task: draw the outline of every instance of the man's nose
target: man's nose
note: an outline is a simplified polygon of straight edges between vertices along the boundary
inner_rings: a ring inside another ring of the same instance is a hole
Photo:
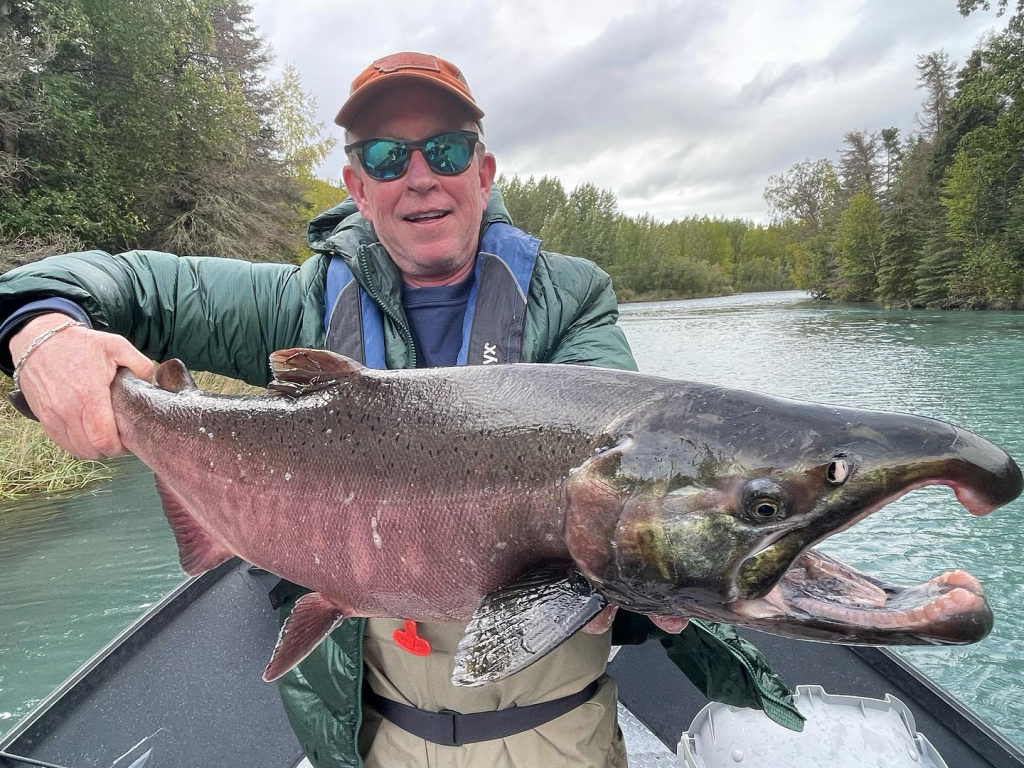
[[[406,174],[406,183],[412,188],[419,190],[428,189],[438,182],[426,161],[421,150],[416,149],[412,151],[409,161],[409,167]]]

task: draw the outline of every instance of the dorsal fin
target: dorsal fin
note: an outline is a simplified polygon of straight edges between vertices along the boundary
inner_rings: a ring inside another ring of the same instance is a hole
[[[318,391],[361,375],[366,369],[363,365],[349,358],[324,350],[296,348],[276,351],[270,355],[270,366],[274,379],[267,388],[272,392],[278,392],[296,396]]]
[[[165,390],[177,393],[199,389],[184,364],[178,359],[171,359],[159,365],[156,374],[156,382],[159,387]]]

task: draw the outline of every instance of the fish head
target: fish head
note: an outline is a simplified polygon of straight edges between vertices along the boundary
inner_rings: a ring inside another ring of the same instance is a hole
[[[947,423],[928,418],[807,403],[694,385],[686,397],[674,398],[619,424],[612,446],[593,457],[570,477],[565,540],[582,571],[610,600],[632,610],[658,615],[700,617],[808,639],[869,644],[964,643],[980,640],[991,628],[992,616],[979,583],[963,571],[948,572],[919,587],[899,587],[868,576],[811,549],[816,543],[849,527],[907,493],[926,485],[948,485],[966,509],[979,516],[1018,497],[1024,484],[1019,468],[1003,450],[977,435]]]

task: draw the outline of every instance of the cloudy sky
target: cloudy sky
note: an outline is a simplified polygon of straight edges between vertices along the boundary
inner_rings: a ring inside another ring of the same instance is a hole
[[[960,63],[985,31],[1002,24],[992,11],[961,18],[953,0],[735,0],[725,1],[493,0],[472,3],[449,0],[255,0],[253,17],[274,49],[277,71],[289,61],[298,67],[305,90],[314,95],[327,131],[341,138],[333,120],[354,76],[376,58],[399,50],[418,50],[448,58],[460,66],[484,111],[487,146],[496,156],[500,172],[558,176],[568,188],[587,180],[613,191],[626,214],[650,213],[665,220],[694,214],[767,219],[762,193],[769,177],[806,158],[834,157],[846,130],[899,126],[904,134],[913,130],[922,95],[916,88],[915,56],[942,48]],[[321,176],[338,178],[344,160],[339,148],[320,169]]]

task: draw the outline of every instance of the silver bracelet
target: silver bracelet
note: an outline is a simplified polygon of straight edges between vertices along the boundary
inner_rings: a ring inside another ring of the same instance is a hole
[[[60,332],[72,327],[87,327],[85,323],[75,320],[70,320],[62,324],[41,333],[30,343],[21,356],[15,367],[13,375],[13,380],[14,386],[12,394],[20,392],[19,376],[23,366],[31,354],[45,342]]]

